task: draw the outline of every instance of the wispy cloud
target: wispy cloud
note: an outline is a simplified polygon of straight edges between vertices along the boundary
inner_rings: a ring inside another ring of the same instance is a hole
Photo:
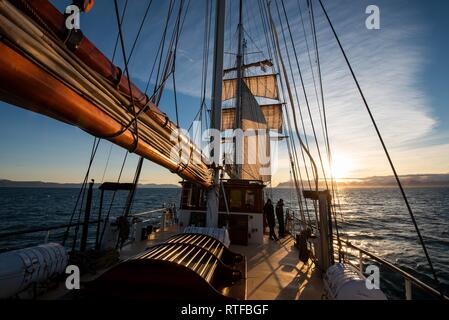
[[[410,19],[415,13],[407,9],[397,10],[386,2],[379,1],[383,16],[381,30],[374,31],[365,29],[365,8],[369,3],[349,1],[325,2],[332,20],[351,61],[384,138],[400,171],[404,173],[423,172],[442,172],[449,171],[447,160],[447,144],[438,144],[428,147],[424,144],[435,132],[437,121],[431,114],[432,107],[428,96],[419,80],[426,63],[426,48],[420,46],[415,39],[426,36],[426,26],[420,25],[419,20]],[[320,10],[316,7],[318,39],[323,78],[329,134],[334,152],[351,159],[354,176],[368,176],[374,174],[389,174],[389,168],[374,129],[349,71],[326,22]],[[294,39],[299,55],[299,59],[320,144],[323,140],[318,109],[314,91],[312,73],[308,63],[305,38],[298,28],[300,24],[298,14],[293,14],[297,1],[288,2],[289,21],[294,27]],[[304,96],[299,88],[302,113],[307,115]],[[306,131],[311,132],[310,119],[305,115]],[[295,69],[295,77],[298,86],[299,73]],[[312,38],[308,37],[310,47]]]
[[[376,1],[381,10],[381,30],[369,30],[365,29],[365,8],[372,3],[366,1],[323,1],[339,34],[385,140],[401,173],[449,171],[447,163],[448,145],[435,143],[427,147],[427,142],[434,136],[438,120],[432,116],[432,105],[420,79],[427,62],[427,49],[416,42],[417,38],[429,36],[425,25],[420,22],[419,14],[407,5],[407,1]],[[334,152],[352,159],[354,176],[369,176],[377,174],[388,174],[389,169],[376,134],[343,58],[319,7],[315,6],[317,17],[317,32],[323,78],[329,134]],[[177,85],[180,92],[196,97],[200,96],[204,17],[201,2],[197,2],[186,23],[177,68]],[[310,104],[320,143],[323,149],[323,137],[304,35],[298,9],[297,0],[286,0],[287,9]],[[248,44],[265,49],[265,39],[258,19],[254,14],[257,10],[257,0],[246,1],[248,8],[253,6],[253,15],[249,15],[246,27],[252,39]],[[310,120],[307,113],[296,67],[295,77],[308,136],[312,133]],[[306,9],[306,1],[300,1],[304,12],[308,45],[312,48],[312,41]],[[134,67],[134,76],[146,80],[147,72],[142,68]],[[288,179],[288,162],[283,159],[282,178]],[[155,44],[148,41],[143,45],[142,52]],[[227,39],[231,39],[235,26],[226,31],[232,33]],[[273,1],[273,13],[276,18],[277,13]],[[317,158],[315,147],[311,146],[312,151]],[[278,31],[282,30],[277,20]],[[236,15],[235,9],[231,14]]]

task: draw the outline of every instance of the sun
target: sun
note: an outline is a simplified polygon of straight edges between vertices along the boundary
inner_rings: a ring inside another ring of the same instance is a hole
[[[338,154],[334,154],[333,156],[332,163],[332,169],[333,175],[335,179],[339,179],[348,178],[352,171],[353,166],[353,162],[351,158],[342,156],[343,155]]]

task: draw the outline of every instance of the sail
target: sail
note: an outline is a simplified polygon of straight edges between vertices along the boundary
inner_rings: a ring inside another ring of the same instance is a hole
[[[275,74],[268,75],[263,75],[247,77],[244,78],[244,82],[250,91],[253,96],[262,97],[277,100],[279,99],[279,94],[277,86],[277,78]],[[223,81],[223,87],[222,100],[224,101],[235,98],[237,93],[237,79],[227,79]]]
[[[282,104],[278,103],[280,104],[261,105],[260,108],[262,112],[265,119],[266,123],[268,129],[277,131],[281,133],[283,129],[282,114]],[[235,129],[235,108],[227,108],[222,110],[222,131],[233,129]]]
[[[270,164],[270,142],[269,129],[264,115],[256,99],[247,85],[243,82],[242,89],[242,119],[241,128],[244,134],[240,139],[241,143],[237,142],[235,150],[244,157],[239,160],[240,168],[240,173],[239,178],[246,180],[257,180],[266,182],[270,180],[269,172]]]

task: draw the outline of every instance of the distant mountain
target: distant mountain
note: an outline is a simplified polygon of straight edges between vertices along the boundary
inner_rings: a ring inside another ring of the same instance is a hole
[[[413,175],[405,175],[400,177],[404,186],[411,187],[424,187],[449,186],[449,174],[417,174]],[[394,176],[374,176],[374,177],[347,179],[340,179],[338,183],[339,187],[356,188],[381,187],[393,187],[398,186]],[[295,188],[293,181],[289,181],[278,184],[277,188]],[[320,181],[321,188],[324,186],[324,182]],[[307,186],[309,182],[302,182]]]
[[[0,188],[80,188],[82,184],[78,183],[56,183],[52,182],[32,181],[18,181],[4,180],[0,179]],[[169,184],[139,184],[139,188],[147,189],[152,188],[179,188],[179,185]],[[96,184],[95,186],[97,187],[100,185]]]
[[[180,188],[180,186],[179,185],[171,184],[139,184],[139,188],[144,188],[142,189],[151,188]]]

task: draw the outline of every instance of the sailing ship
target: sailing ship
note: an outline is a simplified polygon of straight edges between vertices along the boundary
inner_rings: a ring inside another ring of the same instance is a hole
[[[92,219],[91,207],[94,183],[89,183],[89,166],[78,200],[85,204],[85,220],[80,224],[69,223],[62,245],[53,243],[0,254],[0,298],[83,299],[107,298],[146,299],[189,299],[223,301],[256,299],[387,299],[380,288],[369,288],[363,268],[363,259],[374,260],[404,277],[406,299],[412,299],[412,287],[418,287],[430,295],[447,299],[442,293],[394,265],[342,239],[338,232],[335,179],[330,178],[325,190],[321,190],[318,167],[300,132],[295,110],[298,106],[290,83],[296,76],[289,75],[281,47],[287,43],[285,35],[282,40],[272,14],[274,4],[279,14],[278,2],[258,1],[267,43],[272,53],[268,60],[250,60],[246,50],[243,1],[239,0],[238,42],[235,65],[224,68],[224,45],[226,0],[215,0],[211,127],[219,132],[232,131],[234,135],[218,134],[218,146],[207,154],[158,108],[164,87],[175,69],[177,46],[188,4],[180,0],[168,50],[160,50],[158,81],[150,97],[131,82],[122,28],[123,18],[115,1],[119,47],[124,58],[124,70],[113,64],[80,30],[67,28],[67,16],[58,11],[48,0],[0,0],[0,97],[3,101],[77,127],[97,138],[92,150],[91,164],[100,140],[104,139],[140,156],[133,184],[105,183],[100,186],[101,198],[97,221]],[[299,211],[287,210],[290,235],[278,242],[270,242],[265,232],[264,206],[271,177],[270,150],[273,140],[287,140]],[[180,206],[160,209],[161,224],[155,224],[153,219],[138,219],[155,211],[132,215],[131,208],[144,160],[149,160],[166,168],[183,179]],[[124,215],[113,221],[102,213],[104,193],[129,192]],[[65,285],[65,272],[70,265],[82,266],[82,290],[69,290]],[[66,242],[70,229],[83,227],[79,246],[76,238],[70,251]],[[94,4],[94,0],[74,1],[74,5],[87,14]],[[307,7],[314,24],[313,5],[318,2],[332,25],[321,1],[307,1]],[[300,153],[305,167],[309,168],[307,186],[301,176]],[[96,225],[94,245],[89,249],[89,228]],[[175,14],[175,1],[170,1],[169,14]],[[207,10],[212,18],[212,4],[207,1]],[[350,258],[351,254],[360,259],[358,265]],[[226,153],[223,145],[230,145],[231,152]],[[279,2],[285,12],[284,1]],[[250,148],[255,140],[256,149]]]

